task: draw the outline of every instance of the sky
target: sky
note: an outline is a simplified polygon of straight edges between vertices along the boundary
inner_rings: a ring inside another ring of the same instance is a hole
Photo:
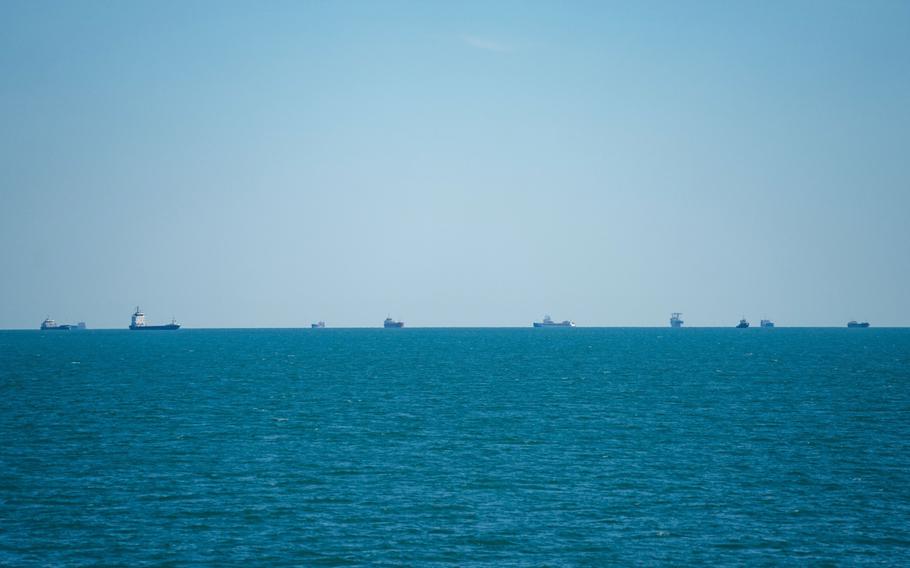
[[[586,326],[664,326],[675,310],[692,326],[733,326],[741,317],[774,319],[780,326],[840,326],[854,318],[880,326],[910,326],[910,3],[902,1],[498,2],[184,2],[58,2],[6,0],[0,4],[0,328],[36,328],[46,316],[95,328],[125,327],[137,303],[153,324],[177,319],[187,327],[301,327],[322,319],[330,326],[378,326],[388,314],[413,326],[525,326],[547,314]]]

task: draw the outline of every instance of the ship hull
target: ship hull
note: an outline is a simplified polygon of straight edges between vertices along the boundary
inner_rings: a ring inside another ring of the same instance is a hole
[[[539,322],[534,322],[532,327],[539,328],[567,328],[576,327],[572,324],[562,323],[557,323],[547,324]]]
[[[60,325],[52,327],[45,327],[39,328],[43,331],[66,331],[71,330],[73,326],[65,324],[64,325]]]
[[[401,322],[396,322],[394,323],[386,323],[384,324],[384,328],[403,328],[405,323]]]
[[[176,330],[182,327],[178,324],[169,324],[165,325],[159,325],[151,326],[153,325],[137,326],[129,325],[129,329],[134,331],[139,330],[157,331],[168,330]]]
[[[848,323],[847,327],[850,328],[867,328],[871,325],[867,322],[862,322],[864,323]]]

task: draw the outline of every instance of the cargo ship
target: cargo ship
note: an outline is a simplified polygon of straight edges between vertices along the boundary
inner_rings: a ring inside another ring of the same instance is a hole
[[[387,317],[384,321],[383,326],[385,328],[404,328],[404,322],[400,321],[394,321],[391,317]]]
[[[325,328],[325,322],[323,321],[318,321],[320,322],[313,323],[311,324],[311,328],[316,329],[320,329]]]
[[[671,314],[670,323],[671,328],[681,328],[684,322],[680,317],[682,313],[675,312]]]
[[[132,316],[129,328],[131,330],[176,330],[180,328],[180,326],[174,318],[170,324],[160,325],[148,325],[145,320],[145,315],[137,305],[136,310]]]
[[[554,322],[549,315],[545,315],[542,322],[533,322],[533,327],[537,328],[546,327],[575,327],[575,323],[571,321],[567,320],[560,322]]]
[[[766,319],[762,319],[760,323],[760,327],[765,328],[774,328],[775,326],[774,322],[770,320]]]
[[[59,324],[54,320],[48,317],[41,323],[40,330],[71,330],[74,326],[67,324]]]
[[[850,328],[867,328],[870,326],[869,322],[858,322],[854,320],[851,320],[851,321],[847,323],[847,327]]]
[[[750,325],[748,321],[744,318],[742,318],[738,324],[734,327],[741,329],[750,327]]]

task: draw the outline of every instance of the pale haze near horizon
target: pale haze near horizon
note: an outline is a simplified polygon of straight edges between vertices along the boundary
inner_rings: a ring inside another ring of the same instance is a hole
[[[46,315],[67,323],[83,320],[91,327],[125,327],[138,303],[152,324],[176,319],[188,327],[300,327],[321,319],[331,326],[376,326],[389,314],[414,326],[525,326],[547,314],[589,326],[666,325],[671,311],[681,311],[688,325],[733,325],[742,316],[798,326],[842,326],[849,319],[869,320],[875,326],[910,325],[910,230],[906,218],[910,210],[910,2],[454,3],[3,2],[0,14],[0,328],[36,328]]]

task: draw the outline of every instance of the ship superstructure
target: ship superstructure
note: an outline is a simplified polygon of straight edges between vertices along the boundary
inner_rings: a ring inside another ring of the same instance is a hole
[[[145,315],[137,305],[137,307],[131,319],[131,323],[129,327],[130,330],[176,330],[180,328],[180,326],[174,318],[170,324],[160,325],[148,325],[145,319]]]
[[[546,327],[575,327],[575,323],[569,320],[565,320],[561,322],[557,322],[553,321],[549,315],[545,315],[541,322],[533,322],[533,327],[537,328]]]
[[[760,327],[763,328],[774,328],[775,326],[774,322],[770,320],[766,319],[762,319],[760,323]]]
[[[670,324],[671,328],[681,328],[684,322],[680,317],[682,314],[678,312],[671,313]]]
[[[738,324],[734,327],[742,329],[750,327],[750,325],[748,321],[744,318],[742,318]]]

